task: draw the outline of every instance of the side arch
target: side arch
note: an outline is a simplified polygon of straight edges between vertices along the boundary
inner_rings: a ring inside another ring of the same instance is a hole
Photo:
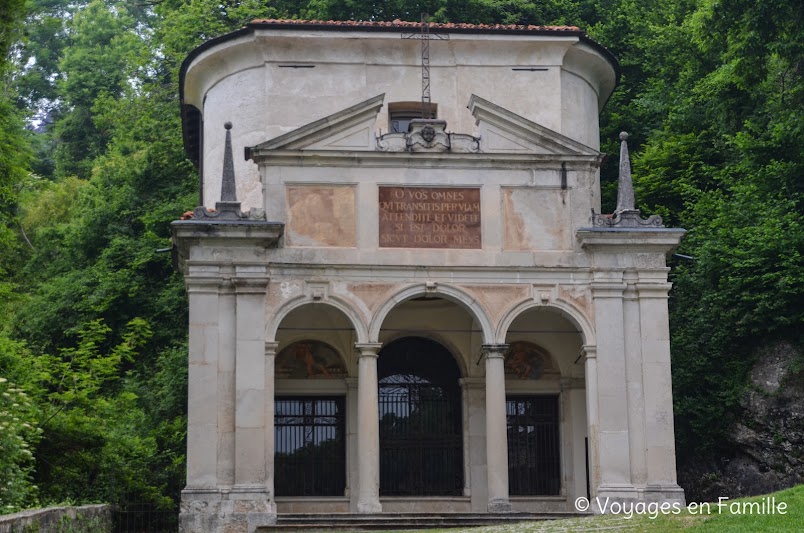
[[[396,306],[410,299],[426,295],[434,295],[453,302],[467,311],[480,325],[484,344],[490,344],[494,342],[494,329],[487,313],[480,303],[463,291],[452,286],[439,284],[434,287],[424,284],[417,284],[405,288],[392,295],[373,315],[368,331],[369,341],[374,343],[378,342],[380,331],[387,316]]]
[[[554,311],[566,318],[578,329],[582,336],[583,345],[596,345],[596,337],[594,328],[585,314],[573,306],[563,301],[557,300],[547,304],[543,304],[535,301],[528,301],[520,303],[507,311],[501,320],[496,331],[495,344],[504,344],[508,330],[513,322],[518,316],[527,311],[534,308],[538,308],[550,311]]]
[[[358,343],[367,343],[369,338],[367,329],[365,323],[361,314],[348,303],[335,296],[329,295],[325,300],[317,300],[308,295],[302,295],[288,301],[279,307],[273,314],[266,324],[265,337],[267,342],[275,342],[277,331],[284,318],[291,312],[296,309],[308,304],[325,305],[332,307],[343,313],[352,325],[355,331],[356,338]]]

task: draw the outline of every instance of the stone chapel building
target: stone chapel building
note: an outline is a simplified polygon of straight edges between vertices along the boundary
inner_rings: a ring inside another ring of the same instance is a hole
[[[678,245],[684,230],[664,228],[656,216],[644,221],[634,209],[627,150],[623,139],[619,206],[613,215],[600,215],[598,114],[617,83],[618,64],[608,51],[574,27],[430,25],[430,70],[423,72],[420,23],[259,20],[238,31],[213,39],[192,51],[180,70],[185,146],[201,171],[201,208],[173,225],[174,260],[185,277],[189,300],[189,380],[187,482],[182,498],[182,532],[253,531],[287,513],[522,512],[573,512],[576,497],[632,501],[684,502],[676,479],[665,256]],[[430,102],[422,101],[422,84],[429,85]]]

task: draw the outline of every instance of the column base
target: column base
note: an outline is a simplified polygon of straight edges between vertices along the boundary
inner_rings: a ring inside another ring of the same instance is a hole
[[[489,513],[508,513],[513,512],[513,508],[511,503],[507,500],[493,500],[488,503],[487,509]]]
[[[640,492],[636,486],[629,484],[609,484],[600,486],[597,492],[593,497],[590,503],[590,510],[596,514],[608,514],[614,512],[622,508],[621,504],[632,504],[640,501]],[[614,503],[614,509],[611,508]]]
[[[678,502],[682,506],[686,506],[685,492],[678,484],[657,484],[655,485],[647,485],[644,490],[644,500],[650,502],[669,502],[673,503]]]
[[[358,502],[356,507],[357,513],[364,514],[382,513],[382,504],[378,501],[370,501],[368,502]]]
[[[275,525],[277,520],[276,505],[268,496],[263,486],[261,495],[255,491],[237,492],[224,489],[185,489],[182,493],[182,499],[179,518],[179,533],[255,533],[258,527]]]
[[[614,512],[622,508],[620,504],[630,505],[639,502],[652,502],[678,504],[682,507],[686,505],[684,490],[676,484],[638,485],[602,485],[592,499],[591,504],[591,510],[596,514],[604,514]],[[615,504],[613,512],[611,504]]]

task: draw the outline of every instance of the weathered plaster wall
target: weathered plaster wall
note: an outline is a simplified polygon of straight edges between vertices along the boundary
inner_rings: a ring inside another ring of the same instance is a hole
[[[420,42],[415,39],[400,39],[400,34],[274,30],[257,30],[255,34],[240,37],[199,55],[187,71],[184,100],[202,110],[204,121],[203,161],[206,205],[212,208],[219,195],[223,123],[231,120],[239,196],[245,209],[261,206],[256,165],[239,157],[242,147],[255,145],[381,93],[387,96],[372,130],[388,132],[387,102],[420,100],[421,93]],[[475,120],[465,108],[471,94],[477,94],[538,123],[593,147],[599,146],[597,112],[608,88],[613,85],[614,73],[610,63],[575,37],[483,35],[451,35],[448,41],[434,40],[431,45],[431,98],[438,106],[438,117],[447,120],[451,132],[476,133]],[[572,55],[568,71],[564,68],[565,55],[575,48],[584,48],[580,59]],[[287,68],[291,65],[307,65],[315,68]],[[511,70],[525,67],[539,70]]]

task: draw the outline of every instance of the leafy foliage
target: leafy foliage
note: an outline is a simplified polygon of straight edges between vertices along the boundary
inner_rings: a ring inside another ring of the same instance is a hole
[[[31,401],[25,390],[12,381],[0,374],[0,448],[3,452],[0,457],[0,513],[5,514],[18,510],[37,501],[37,487],[32,483],[34,462],[33,453],[42,431],[36,424],[38,410],[37,405]],[[21,345],[4,337],[0,337],[0,362],[22,355]]]

